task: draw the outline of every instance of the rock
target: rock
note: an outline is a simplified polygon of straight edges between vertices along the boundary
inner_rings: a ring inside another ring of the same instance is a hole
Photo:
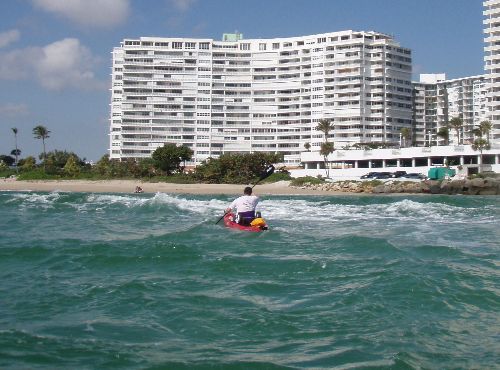
[[[441,188],[439,182],[435,181],[434,181],[430,184],[429,185],[429,192],[432,194],[440,194],[441,192]]]
[[[470,185],[473,187],[483,187],[485,183],[484,179],[480,178],[475,178],[471,180],[470,181]]]
[[[481,195],[497,195],[498,193],[496,189],[494,188],[486,188],[488,189],[483,189],[478,191],[478,194]]]
[[[419,182],[411,182],[389,181],[379,185],[374,186],[365,182],[355,181],[338,181],[334,183],[326,183],[316,184],[306,183],[296,188],[324,191],[328,191],[352,193],[372,193],[377,194],[400,193],[426,193],[437,194],[494,195],[500,195],[500,177],[496,178],[492,176],[489,176],[484,179],[480,178],[475,178],[471,180],[459,179],[450,179],[441,181],[431,180],[427,180]]]

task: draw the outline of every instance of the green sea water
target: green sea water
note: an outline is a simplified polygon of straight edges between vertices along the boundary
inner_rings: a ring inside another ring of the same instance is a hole
[[[485,369],[500,368],[500,197],[430,196],[265,196],[259,207],[271,230],[257,234],[234,230],[215,224],[232,197],[211,195],[127,194],[0,192],[0,369]]]

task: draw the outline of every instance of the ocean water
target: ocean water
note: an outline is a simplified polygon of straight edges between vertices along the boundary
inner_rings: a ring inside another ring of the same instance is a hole
[[[500,197],[428,196],[265,196],[259,207],[272,229],[259,234],[228,229],[215,223],[232,198],[228,196],[152,194],[106,194],[84,193],[0,192],[0,369],[468,369],[500,368]]]

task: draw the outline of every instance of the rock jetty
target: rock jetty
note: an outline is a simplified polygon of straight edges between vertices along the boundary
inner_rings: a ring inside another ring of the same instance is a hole
[[[453,179],[437,181],[435,180],[411,181],[400,181],[390,180],[385,182],[379,181],[349,181],[327,182],[316,184],[306,182],[300,186],[289,186],[297,188],[336,192],[357,193],[386,194],[399,193],[418,194],[416,193],[443,194],[484,195],[500,195],[500,178],[489,177],[483,178],[477,178],[469,179]]]

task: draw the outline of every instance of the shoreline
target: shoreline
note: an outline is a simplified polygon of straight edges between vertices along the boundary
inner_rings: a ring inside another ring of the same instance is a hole
[[[0,191],[43,191],[51,192],[56,191],[71,192],[110,193],[126,193],[133,194],[136,186],[140,186],[144,193],[155,193],[159,192],[164,193],[187,194],[204,194],[208,195],[215,194],[241,195],[245,186],[241,184],[189,184],[157,183],[144,182],[131,180],[40,180],[20,181],[9,179],[4,179],[0,181]],[[353,194],[340,191],[336,191],[302,188],[293,188],[288,186],[289,181],[279,181],[279,182],[267,184],[258,184],[254,189],[254,193],[258,195],[351,195]]]
[[[358,183],[329,183],[290,187],[290,181],[280,181],[273,183],[258,184],[254,189],[255,195],[283,195],[342,196],[354,195],[359,196],[382,196],[386,195],[409,196],[428,194],[444,194],[451,195],[455,194],[470,195],[500,195],[500,181],[493,179],[475,179],[471,180],[446,180],[442,182],[430,180],[422,182],[396,183],[388,182],[366,189]],[[159,182],[147,182],[132,180],[18,180],[12,178],[0,179],[0,191],[84,192],[89,193],[121,193],[134,194],[136,186],[140,186],[144,193],[161,193],[207,195],[242,195],[245,184],[182,184]]]

